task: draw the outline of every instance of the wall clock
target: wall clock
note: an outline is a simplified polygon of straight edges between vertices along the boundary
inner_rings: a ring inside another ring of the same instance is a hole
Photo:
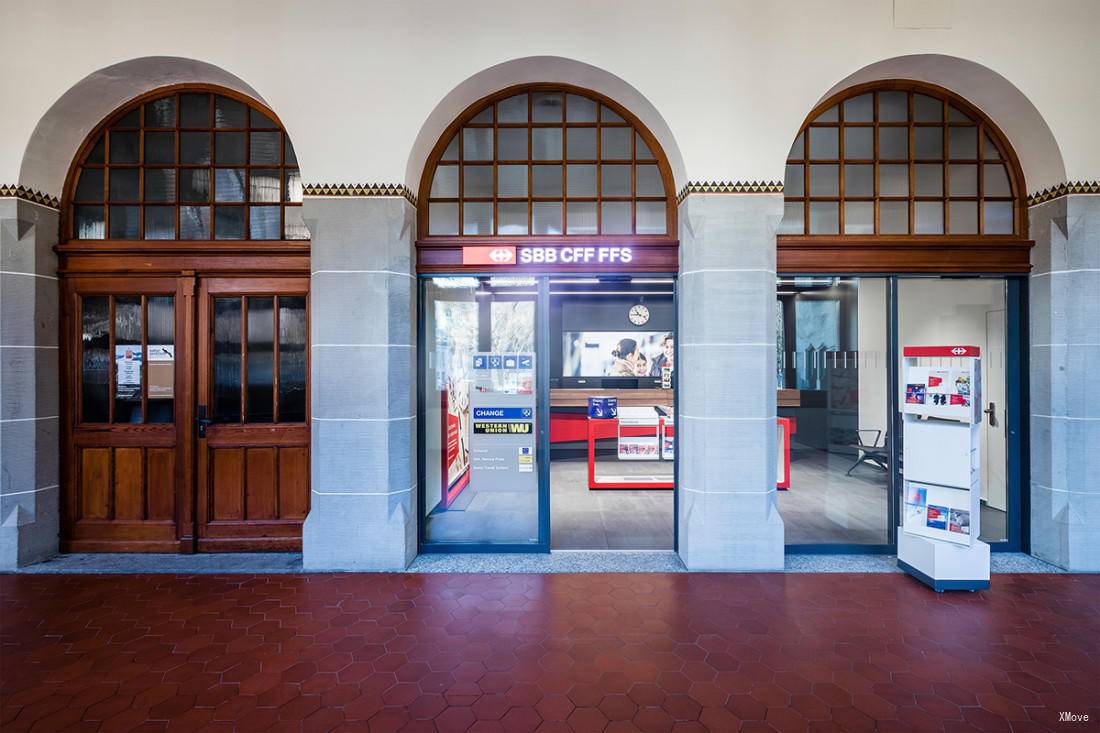
[[[628,315],[630,321],[633,325],[640,326],[644,325],[650,320],[650,312],[647,306],[643,304],[635,304],[630,309]]]

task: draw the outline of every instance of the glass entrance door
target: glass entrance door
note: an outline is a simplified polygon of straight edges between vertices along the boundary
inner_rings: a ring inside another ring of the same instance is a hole
[[[427,549],[438,547],[491,546],[495,549],[547,549],[548,537],[542,474],[545,462],[540,446],[544,440],[545,394],[538,386],[545,369],[536,341],[539,292],[546,284],[530,277],[431,277],[423,280],[421,348],[422,519],[420,544]]]

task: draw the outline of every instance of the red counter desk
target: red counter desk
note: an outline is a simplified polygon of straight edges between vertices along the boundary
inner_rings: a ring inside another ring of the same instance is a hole
[[[656,416],[654,425],[621,425],[617,419],[589,419],[586,414],[566,412],[551,412],[551,443],[564,443],[585,440],[587,444],[588,479],[589,488],[594,490],[611,489],[673,489],[673,482],[654,477],[643,481],[633,477],[614,477],[609,480],[597,480],[595,473],[596,441],[626,437],[658,437],[658,452],[663,444],[662,435],[674,439],[674,426],[671,418]],[[796,430],[795,418],[786,417],[777,418],[777,488],[783,490],[790,489],[790,456],[791,436]],[[575,407],[580,405],[566,404],[561,406]]]

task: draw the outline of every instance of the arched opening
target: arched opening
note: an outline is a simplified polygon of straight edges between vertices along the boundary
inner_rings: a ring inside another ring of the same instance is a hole
[[[899,527],[928,516],[928,505],[913,502],[897,469],[905,453],[901,415],[919,406],[934,412],[965,406],[981,434],[981,486],[972,505],[958,506],[954,533],[982,539],[998,549],[1019,549],[1021,540],[1019,461],[1023,417],[1021,393],[1008,387],[1020,381],[1024,332],[1022,311],[1030,253],[1024,175],[1015,151],[997,122],[963,96],[924,81],[890,79],[860,83],[830,94],[808,115],[787,157],[784,190],[785,212],[777,240],[778,261],[776,338],[780,417],[791,418],[798,427],[791,439],[791,487],[780,495],[789,551],[814,551],[839,545],[867,551],[893,551]],[[977,346],[984,358],[979,372],[961,378],[967,359],[945,358],[903,362],[900,355],[906,347]]]
[[[301,217],[301,181],[293,145],[274,112],[254,98],[235,89],[208,83],[182,83],[159,87],[126,101],[88,133],[69,169],[61,196],[61,241],[58,247],[61,301],[62,487],[61,548],[65,551],[181,551],[288,550],[301,548],[301,525],[309,506],[308,344],[309,236]]]
[[[426,156],[419,182],[417,260],[421,295],[421,415],[420,545],[423,551],[453,551],[492,544],[498,550],[597,549],[672,549],[674,545],[674,452],[675,275],[678,265],[677,217],[673,169],[656,136],[631,110],[606,94],[570,84],[534,82],[493,91],[467,107],[446,125]]]

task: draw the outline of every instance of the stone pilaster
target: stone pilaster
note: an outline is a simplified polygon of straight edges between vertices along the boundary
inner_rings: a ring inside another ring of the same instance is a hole
[[[678,370],[679,390],[678,460],[679,470],[679,553],[687,568],[694,570],[781,570],[784,563],[784,526],[776,504],[776,439],[775,306],[776,231],[782,215],[783,195],[687,195],[680,207],[679,350],[682,368]]]
[[[1071,570],[1100,570],[1100,428],[1100,392],[1097,388],[1100,359],[1100,195],[1070,195],[1031,207],[1029,217],[1033,249],[1029,296],[1030,307],[1031,549],[1034,556]]]
[[[59,520],[58,285],[53,247],[57,243],[58,211],[17,198],[0,199],[0,570],[41,561],[57,553]]]
[[[417,551],[416,493],[416,428],[415,281],[414,266],[415,208],[401,197],[350,197],[346,198],[306,198],[304,214],[312,235],[311,322],[311,391],[312,447],[311,508],[303,530],[303,559],[306,570],[404,570]]]

